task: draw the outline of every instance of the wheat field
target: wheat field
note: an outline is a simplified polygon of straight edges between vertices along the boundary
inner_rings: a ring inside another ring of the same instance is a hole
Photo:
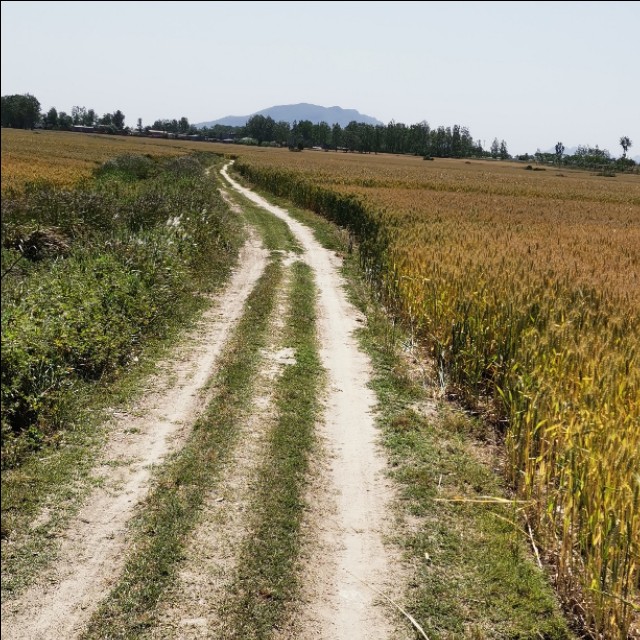
[[[352,228],[361,242],[364,266],[391,309],[408,323],[417,338],[429,348],[441,380],[468,403],[479,403],[504,431],[508,473],[540,549],[553,569],[559,593],[596,637],[621,637],[638,632],[638,601],[640,566],[640,178],[628,174],[610,178],[549,167],[534,172],[519,164],[481,161],[441,160],[426,162],[419,158],[309,152],[299,153],[253,151],[240,157],[239,172],[269,191],[292,199]]]
[[[2,187],[3,192],[8,188],[21,189],[28,183],[45,180],[60,187],[71,187],[83,179],[91,176],[94,169],[110,158],[123,154],[150,154],[156,157],[182,155],[202,148],[202,143],[137,137],[114,136],[57,131],[2,129],[1,145],[2,157],[1,165]]]
[[[451,393],[483,410],[504,434],[506,471],[541,554],[550,566],[561,597],[596,638],[636,637],[640,628],[640,177],[622,174],[611,178],[546,166],[534,172],[517,163],[439,159],[428,163],[420,158],[254,148],[203,143],[67,133],[2,130],[2,190],[24,188],[29,181],[45,179],[60,186],[77,184],[106,159],[124,153],[180,155],[200,148],[238,156],[237,170],[256,185],[319,212],[351,230],[359,242],[362,266],[391,312],[402,319],[431,355],[437,380]]]

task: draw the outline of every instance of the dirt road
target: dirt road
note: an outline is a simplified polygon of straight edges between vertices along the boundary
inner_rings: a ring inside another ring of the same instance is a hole
[[[364,319],[348,300],[340,273],[340,259],[317,243],[311,231],[284,211],[234,181],[225,169],[221,173],[232,189],[286,223],[304,251],[299,258],[311,266],[317,291],[317,327],[322,363],[327,376],[323,415],[317,428],[322,458],[315,466],[306,501],[304,556],[299,562],[301,599],[286,612],[284,625],[272,635],[277,638],[314,638],[326,640],[378,640],[398,637],[395,614],[379,593],[396,594],[401,584],[396,568],[399,564],[384,540],[392,524],[388,506],[394,495],[385,473],[386,466],[374,421],[376,399],[370,388],[371,364],[358,345],[355,333]],[[251,292],[266,266],[268,255],[254,235],[243,249],[238,268],[222,295],[150,386],[154,388],[130,413],[115,420],[101,464],[94,473],[103,481],[60,537],[57,559],[28,589],[2,604],[2,636],[14,640],[80,637],[103,600],[118,583],[130,546],[129,523],[148,491],[155,467],[185,442],[197,417],[207,403],[208,381]],[[150,637],[216,637],[219,603],[236,562],[237,539],[246,534],[245,523],[251,499],[251,479],[260,460],[271,415],[269,393],[253,398],[253,415],[248,419],[226,476],[205,505],[202,520],[189,541],[174,584],[167,589],[155,608],[155,627],[148,631]],[[272,347],[276,370],[290,365],[291,353],[279,347],[274,337]],[[268,368],[261,375],[267,381],[270,374]],[[206,572],[216,571],[214,582]]]
[[[376,400],[369,386],[371,364],[358,345],[354,334],[363,318],[348,300],[339,271],[340,260],[316,241],[311,230],[291,217],[284,209],[274,205],[232,179],[225,168],[221,174],[237,192],[287,223],[305,251],[303,258],[313,269],[319,294],[318,308],[321,355],[329,378],[324,425],[320,427],[329,459],[324,496],[315,496],[316,506],[325,512],[317,515],[319,541],[318,552],[310,563],[305,587],[308,599],[297,626],[306,629],[299,637],[355,640],[359,638],[372,640],[392,637],[388,609],[379,603],[378,591],[389,592],[393,560],[383,540],[389,521],[388,507],[392,494],[384,475],[385,461],[378,444],[373,414]]]
[[[115,422],[105,453],[96,474],[104,479],[104,485],[95,491],[61,537],[57,563],[30,588],[15,599],[2,604],[2,637],[7,639],[50,638],[72,638],[83,628],[101,600],[116,582],[122,568],[127,544],[127,525],[135,508],[146,495],[152,468],[184,441],[198,414],[206,404],[204,389],[232,329],[241,315],[245,301],[266,265],[266,253],[253,235],[242,251],[238,268],[222,295],[204,316],[200,325],[187,339],[161,373],[148,385],[156,390],[146,395],[132,411]]]

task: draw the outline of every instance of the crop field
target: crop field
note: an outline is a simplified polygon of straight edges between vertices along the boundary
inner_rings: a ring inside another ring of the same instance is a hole
[[[46,180],[60,186],[70,187],[78,183],[81,179],[90,177],[93,170],[107,160],[120,154],[150,154],[156,157],[182,155],[202,148],[201,144],[189,142],[158,139],[79,134],[70,132],[21,130],[17,129],[2,129],[2,192],[11,187],[20,189],[28,182]]]
[[[536,171],[517,164],[482,161],[442,160],[426,162],[418,158],[254,149],[241,152],[237,170],[263,189],[315,210],[351,229],[359,242],[363,266],[390,310],[410,325],[417,340],[431,351],[438,379],[449,392],[484,410],[504,432],[507,471],[542,556],[552,565],[559,594],[597,637],[621,637],[639,632],[638,610],[640,585],[640,179],[631,175],[604,177],[549,167]]]
[[[638,175],[601,176],[547,166],[531,168],[511,163],[313,152],[57,132],[2,130],[3,262],[3,468],[16,464],[67,419],[59,411],[80,387],[124,370],[146,341],[165,332],[178,300],[187,308],[204,282],[216,283],[237,249],[240,233],[205,169],[218,160],[193,152],[237,153],[236,169],[253,184],[318,212],[350,230],[357,242],[363,269],[391,314],[405,322],[417,343],[431,354],[435,379],[444,391],[490,419],[505,439],[505,467],[525,529],[529,529],[566,605],[598,639],[640,634],[640,195]],[[29,240],[41,252],[27,260],[20,255]],[[103,331],[106,325],[120,327],[110,336]]]

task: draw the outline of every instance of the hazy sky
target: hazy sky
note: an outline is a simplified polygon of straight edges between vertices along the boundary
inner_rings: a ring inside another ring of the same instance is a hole
[[[426,119],[432,126],[457,123],[468,126],[473,136],[489,145],[493,137],[504,138],[512,154],[548,148],[561,139],[567,147],[587,142],[620,154],[619,137],[627,134],[634,142],[631,155],[640,154],[640,2],[17,2],[1,2],[2,59],[1,95],[29,92],[37,97],[45,110],[52,106],[69,113],[75,104],[93,108],[100,114],[121,108],[132,127],[140,116],[147,125],[159,118],[187,117],[193,123],[231,115],[245,115],[276,104],[304,102],[355,109],[386,122],[392,119],[410,124]]]

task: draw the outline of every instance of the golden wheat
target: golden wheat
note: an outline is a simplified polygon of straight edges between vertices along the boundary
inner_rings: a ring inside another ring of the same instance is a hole
[[[639,634],[640,548],[640,179],[625,174],[611,179],[571,170],[524,171],[521,164],[484,161],[437,160],[429,163],[413,157],[375,156],[206,145],[207,150],[240,155],[239,169],[262,186],[351,227],[360,236],[363,265],[390,305],[432,349],[435,363],[463,393],[492,396],[495,410],[510,421],[505,443],[509,474],[520,495],[533,504],[528,514],[543,551],[556,569],[558,589],[567,602],[583,606],[585,623],[597,637],[618,638]],[[2,131],[2,188],[21,188],[30,180],[43,178],[69,186],[88,176],[99,163],[121,153],[181,154],[203,146],[199,143],[52,132]]]
[[[181,155],[203,148],[203,143],[171,140],[51,131],[2,129],[2,153],[1,182],[3,191],[9,188],[21,189],[29,182],[46,180],[60,186],[73,186],[83,179],[91,176],[94,169],[108,159],[121,154],[151,154],[155,156]]]
[[[640,179],[626,174],[610,179],[575,171],[532,172],[515,163],[442,160],[427,163],[418,158],[306,152],[301,153],[245,151],[239,169],[266,188],[311,207],[357,230],[364,245],[366,267],[396,310],[431,347],[436,363],[449,373],[451,383],[467,393],[492,395],[496,411],[510,420],[506,441],[510,476],[520,495],[534,505],[528,514],[548,559],[556,568],[558,589],[567,602],[582,602],[585,624],[596,636],[619,639],[638,632],[638,596],[640,577]]]

